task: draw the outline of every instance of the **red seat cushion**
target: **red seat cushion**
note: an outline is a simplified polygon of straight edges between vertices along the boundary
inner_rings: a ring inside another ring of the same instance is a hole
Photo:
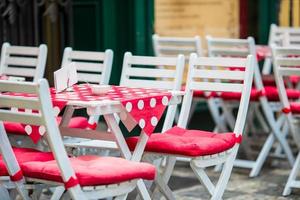
[[[142,179],[153,180],[155,177],[155,168],[152,164],[134,162],[126,160],[122,158],[112,157],[101,157],[89,155],[85,156],[81,156],[76,158],[70,158],[71,164],[74,170],[80,185],[83,186],[88,186],[105,185],[118,183],[135,179]],[[61,173],[56,162],[57,161],[50,161],[48,162],[35,162],[23,163],[22,168],[23,174],[27,177],[35,178],[52,181],[58,182],[62,182]]]
[[[300,102],[293,102],[291,103],[290,104],[290,108],[292,113],[296,114],[300,114]]]
[[[71,118],[71,119],[69,123],[69,127],[72,128],[79,128],[84,129],[88,127],[88,119],[84,117],[75,117]],[[60,123],[62,119],[62,117],[56,117],[57,122]]]
[[[54,158],[51,152],[42,152],[34,149],[26,148],[13,148],[13,150],[19,164],[21,165],[26,162],[33,161],[37,161],[41,162],[53,160]],[[8,172],[4,162],[1,155],[0,156],[0,176],[8,176]]]
[[[225,100],[240,100],[241,96],[241,93],[239,92],[222,92],[220,95],[221,98]],[[254,88],[252,88],[250,94],[250,100],[253,101],[257,101],[259,97],[260,93]]]
[[[5,129],[7,133],[10,133],[18,135],[26,135],[25,129],[23,125],[20,123],[15,122],[11,122],[5,121],[7,122],[3,122],[4,124]],[[79,128],[84,129],[88,127],[88,122],[87,118],[83,117],[72,117],[69,123],[69,127],[72,128]],[[57,117],[56,119],[58,123],[60,123],[62,118],[61,117]]]
[[[231,148],[236,144],[237,140],[234,133],[226,133],[218,134],[210,132],[203,131],[197,130],[188,130],[180,128],[175,126],[169,130],[163,133],[152,134],[147,142],[145,150],[151,152],[163,153],[187,156],[193,156],[191,157],[200,156],[211,155],[223,152]],[[131,137],[126,140],[128,145],[131,150],[134,150],[139,137]]]
[[[265,94],[266,96],[269,101],[279,101],[279,95],[278,90],[276,87],[270,86],[266,86],[265,88],[264,86]],[[225,100],[240,100],[241,96],[241,93],[237,92],[222,92],[220,95],[221,98]],[[300,96],[300,91],[295,89],[286,89],[287,95],[289,99],[298,99]],[[262,93],[262,92],[252,87],[250,95],[250,100],[253,101],[257,101]]]

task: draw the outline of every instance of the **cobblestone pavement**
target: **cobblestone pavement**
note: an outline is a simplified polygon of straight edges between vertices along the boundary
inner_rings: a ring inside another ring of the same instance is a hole
[[[255,178],[248,178],[249,170],[243,169],[234,169],[228,186],[223,198],[223,199],[234,200],[278,200],[295,200],[300,199],[300,190],[294,189],[292,195],[285,197],[281,195],[288,176],[290,170],[287,166],[273,167],[267,166],[259,176]],[[170,181],[170,188],[175,192],[176,199],[181,200],[196,200],[209,199],[209,196],[204,187],[199,183],[191,169],[186,164],[180,163],[182,164],[177,165],[172,177]],[[216,181],[219,174],[211,169],[208,169],[209,176],[213,177],[211,181]]]

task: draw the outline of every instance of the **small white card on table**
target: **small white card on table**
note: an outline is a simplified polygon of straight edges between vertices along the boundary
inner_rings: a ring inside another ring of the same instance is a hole
[[[76,68],[75,63],[71,63],[54,72],[54,85],[57,93],[62,91],[70,87],[78,82]]]

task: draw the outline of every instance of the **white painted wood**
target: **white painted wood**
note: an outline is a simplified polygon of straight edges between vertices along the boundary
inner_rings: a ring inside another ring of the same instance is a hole
[[[60,131],[57,125],[50,98],[49,87],[48,83],[44,78],[35,83],[25,83],[25,84],[17,82],[1,81],[0,84],[0,88],[5,89],[6,92],[11,92],[17,90],[29,91],[38,97],[38,102],[34,101],[33,104],[38,104],[36,107],[40,108],[38,113],[25,112],[21,114],[13,109],[10,110],[0,109],[0,120],[5,120],[7,120],[7,116],[10,116],[9,121],[16,122],[20,122],[26,124],[37,124],[45,126],[47,132],[45,135],[50,149],[53,153],[56,161],[61,172],[62,178],[64,182],[68,181],[71,177],[76,177],[63,143]],[[85,199],[94,199],[95,197],[104,198],[110,196],[117,196],[121,195],[125,196],[136,187],[137,183],[134,179],[131,183],[123,183],[111,185],[107,185],[103,190],[99,190],[99,187],[92,187],[88,190],[84,190],[78,185],[68,189],[68,191],[72,199],[78,200]],[[2,122],[0,121],[0,151],[7,165],[9,173],[13,175],[20,169],[13,152],[4,128]],[[112,125],[109,127],[123,137],[120,129],[117,129],[118,125],[113,117],[112,113],[105,116]],[[24,180],[15,183],[16,187],[22,197],[27,200],[27,194],[23,184]],[[141,156],[141,152],[133,153],[134,157],[134,160],[139,161]],[[144,199],[150,199],[150,197],[146,190],[143,190]],[[29,104],[29,100],[32,97],[23,97],[24,104]],[[46,183],[50,183],[49,181],[35,179],[34,182]],[[131,154],[128,148],[128,154],[125,156],[130,159]],[[51,183],[58,186],[63,185],[60,183],[51,182]],[[21,105],[23,100],[17,97],[16,97]],[[0,103],[2,98],[5,95],[0,95]],[[138,146],[145,145],[145,141]],[[59,190],[57,196],[62,193]],[[15,96],[11,96],[12,100]]]
[[[222,50],[225,51],[228,49],[235,49],[243,47],[248,50],[248,54],[252,55],[254,58],[254,84],[257,90],[261,90],[264,88],[258,64],[256,57],[255,47],[255,43],[253,38],[249,37],[245,40],[239,39],[233,45],[232,41],[236,39],[219,39],[208,36],[207,38],[208,44],[208,50],[209,56],[223,56],[222,54],[218,54],[218,52],[214,51],[214,46],[218,46],[218,42],[222,41]],[[280,126],[278,121],[274,114],[274,112],[280,111],[281,107],[277,107],[274,111],[272,108],[272,105],[264,95],[259,98],[259,102],[262,108],[263,113],[265,117],[270,128],[271,133],[269,134],[274,134],[276,139],[284,149],[286,155],[288,159],[291,164],[294,162],[294,158],[292,154],[291,150],[282,134]],[[268,151],[261,151],[252,170],[256,171],[257,175],[259,171],[258,168],[260,168],[265,161],[266,155],[264,154]],[[270,145],[270,142],[266,141],[265,145]],[[227,56],[236,56],[236,54],[231,55],[227,54]],[[226,121],[229,117],[225,117]],[[269,147],[265,147],[265,149],[269,149]],[[230,112],[225,114],[230,115]],[[242,40],[244,42],[239,44]],[[225,108],[222,110],[226,112]],[[229,43],[226,46],[225,43]],[[221,119],[217,120],[221,122]],[[218,107],[216,104],[214,106]],[[245,57],[246,55],[242,56]]]
[[[43,77],[45,69],[46,62],[47,56],[47,47],[44,43],[38,47],[13,46],[8,43],[4,43],[2,46],[0,66],[0,74],[5,75],[17,76],[26,77],[30,77],[36,82]],[[32,68],[27,68],[30,66]]]
[[[108,84],[109,82],[112,67],[113,57],[113,51],[109,49],[104,52],[82,51],[73,50],[71,47],[66,47],[68,48],[65,48],[63,57],[62,62],[62,67],[66,66],[72,62],[74,62],[77,69],[78,77],[78,81],[83,82],[95,83],[102,84]]]
[[[157,56],[168,56],[175,57],[179,54],[189,55],[191,53],[197,53],[200,57],[203,53],[201,44],[201,40],[199,36],[191,37],[173,37],[159,36],[158,34],[154,34],[152,37],[153,45],[156,57]]]

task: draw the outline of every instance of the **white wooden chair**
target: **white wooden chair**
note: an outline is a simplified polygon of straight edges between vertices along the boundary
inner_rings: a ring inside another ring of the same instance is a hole
[[[300,35],[300,28],[290,27],[282,27],[275,24],[271,24],[269,34],[268,42],[268,46],[271,48],[272,45],[275,45],[279,47],[282,46],[296,45],[300,45],[299,39]],[[272,66],[272,57],[269,57],[265,59],[262,72],[264,74],[271,74]]]
[[[195,54],[191,54],[189,61],[189,70],[186,88],[179,119],[177,126],[171,128],[172,124],[169,124],[169,129],[160,134],[153,134],[148,141],[145,150],[145,154],[149,154],[155,156],[167,156],[167,164],[165,169],[162,174],[157,174],[158,181],[163,182],[168,189],[167,183],[172,173],[176,161],[176,157],[185,157],[190,159],[190,164],[197,177],[212,196],[212,199],[221,199],[230,176],[233,165],[241,139],[247,113],[254,67],[253,59],[250,55],[247,59],[239,58],[215,58],[199,57]],[[208,92],[212,92],[233,91],[242,93],[238,114],[233,133],[229,133],[219,134],[211,132],[196,130],[185,130],[193,97],[193,91],[202,90]],[[225,164],[219,180],[215,187],[204,170],[208,167],[217,165],[222,163]],[[126,140],[130,148],[134,148],[137,141],[137,137],[130,137]],[[228,67],[242,67],[246,71],[231,71],[227,72]],[[218,137],[222,138],[228,142],[228,146],[224,145],[221,139],[217,139]],[[155,189],[151,197],[155,199]]]
[[[76,200],[89,199],[99,199],[117,195],[119,199],[124,199],[128,192],[132,191],[136,186],[137,181],[141,179],[154,179],[155,175],[155,167],[145,163],[140,163],[134,162],[120,158],[91,156],[85,156],[69,158],[65,150],[58,126],[55,119],[47,81],[43,79],[35,83],[21,83],[5,81],[0,81],[0,92],[21,92],[34,95],[30,97],[23,97],[0,95],[1,106],[31,109],[38,111],[34,113],[20,112],[12,110],[0,109],[0,150],[9,175],[14,178],[16,186],[23,196],[28,199],[26,192],[22,184],[25,180],[36,183],[43,183],[52,186],[63,186],[69,193],[71,198]],[[13,151],[1,121],[9,120],[8,119],[21,123],[35,125],[45,128],[46,132],[44,136],[56,160],[44,161],[46,162],[36,161],[29,161],[18,164],[16,157]]]
[[[44,74],[46,64],[47,54],[47,46],[44,44],[42,44],[38,47],[17,46],[13,46],[6,42],[2,46],[1,54],[0,69],[0,75],[14,76],[28,78],[33,79],[31,80],[35,82],[42,78]]]
[[[133,56],[129,51],[124,54],[123,66],[120,83],[121,86],[133,87],[152,88],[156,88],[169,90],[176,91],[180,91],[181,87],[182,79],[182,74],[184,67],[184,55],[179,55],[176,57],[162,57],[140,56]],[[118,145],[112,145],[111,142],[99,141],[92,140],[88,141],[80,141],[75,143],[69,142],[65,145],[70,146],[74,146],[86,148],[101,148],[116,149]],[[168,108],[165,120],[167,123],[163,127],[164,131],[169,123],[173,123],[176,111],[177,105],[170,105]]]
[[[226,57],[245,57],[248,55],[253,55],[254,59],[254,88],[252,89],[250,98],[251,102],[251,108],[249,111],[249,119],[251,120],[256,116],[263,127],[268,126],[264,129],[268,129],[270,133],[261,150],[258,156],[255,160],[238,160],[234,163],[237,166],[251,169],[250,178],[258,175],[267,157],[270,153],[273,144],[277,142],[281,145],[274,151],[274,156],[280,157],[285,156],[292,166],[294,162],[294,157],[289,145],[286,140],[286,136],[288,132],[288,128],[284,122],[284,116],[276,117],[275,113],[280,111],[281,109],[279,102],[279,96],[277,88],[273,86],[264,87],[256,57],[255,44],[253,37],[248,37],[248,39],[229,39],[208,37],[208,50],[209,56]],[[232,105],[232,101],[239,100],[240,96],[235,93],[223,93],[219,96],[223,99],[222,109],[225,114],[223,117],[217,116],[217,120],[221,121],[225,118],[228,125],[232,128],[235,120],[230,114],[231,113],[229,105]],[[295,99],[299,98],[299,91],[289,89],[288,94],[290,98]],[[261,107],[262,112],[265,117],[263,117],[257,105]],[[246,145],[246,151],[248,149]],[[264,123],[266,120],[267,124]]]
[[[185,56],[188,61],[190,53],[195,53],[200,56],[203,54],[202,49],[201,40],[199,36],[191,37],[169,37],[159,36],[158,34],[154,34],[152,37],[154,50],[156,56],[165,57],[173,57],[179,55],[177,54],[181,54],[185,55]]]
[[[273,49],[273,56],[274,70],[277,86],[278,86],[280,99],[283,106],[282,113],[285,114],[288,124],[294,140],[299,150],[300,147],[299,123],[300,105],[299,101],[292,101],[288,98],[285,79],[291,75],[295,75],[300,76],[300,47],[275,47],[274,45]],[[292,188],[299,188],[300,181],[296,179],[299,172],[300,166],[300,153],[298,153],[297,157],[292,170],[289,176],[288,180],[284,189],[283,194],[285,196],[290,194]]]
[[[202,48],[202,44],[201,39],[199,36],[189,37],[173,37],[161,36],[155,33],[152,37],[154,52],[156,56],[162,56],[175,57],[179,55],[177,54],[183,54],[185,57],[186,62],[186,66],[188,65],[188,61],[190,53],[195,53],[199,56],[202,56],[204,53]],[[201,91],[196,91],[198,92],[194,92],[194,97],[189,118],[189,122],[196,109],[197,105],[200,101],[206,100],[204,93]],[[187,66],[185,71],[184,69],[183,78],[183,84],[185,84],[185,80],[187,75]],[[181,89],[184,90],[184,87]],[[178,120],[178,117],[175,119]]]
[[[104,52],[82,51],[78,51],[74,50],[70,47],[65,48],[62,60],[62,67],[66,66],[72,62],[75,63],[76,68],[79,82],[85,82],[101,84],[109,84],[109,81],[112,68],[113,58],[113,50],[108,49]]]
[[[95,84],[108,85],[111,74],[112,67],[113,61],[113,51],[110,49],[108,49],[104,52],[86,51],[82,51],[74,50],[70,47],[65,48],[62,60],[62,67],[66,66],[73,62],[77,70],[77,77],[79,82],[86,82]],[[88,119],[88,122],[83,122],[87,120],[87,119],[83,117],[75,117],[79,124],[87,124],[87,127],[92,129],[96,128],[95,123],[97,123],[99,119],[99,116],[93,116]]]

